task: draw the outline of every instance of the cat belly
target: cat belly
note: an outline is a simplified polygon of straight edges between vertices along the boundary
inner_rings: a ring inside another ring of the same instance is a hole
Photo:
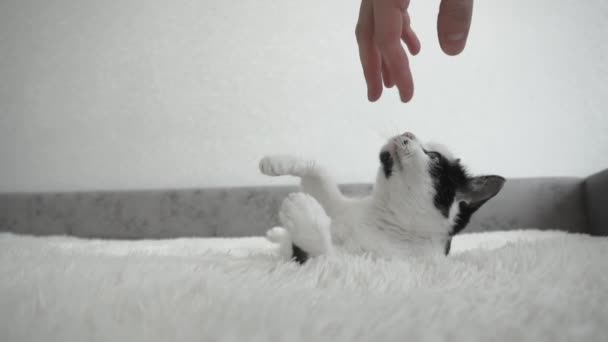
[[[381,231],[374,227],[357,227],[351,234],[343,239],[340,246],[344,251],[350,254],[369,254],[377,257],[388,258],[405,258],[423,256],[427,256],[444,255],[445,241],[431,240],[426,241],[416,240],[409,241],[395,238]]]

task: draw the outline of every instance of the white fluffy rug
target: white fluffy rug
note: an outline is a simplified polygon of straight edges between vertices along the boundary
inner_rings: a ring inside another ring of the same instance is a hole
[[[459,235],[453,243],[453,254],[446,258],[393,261],[372,260],[368,258],[336,256],[331,259],[316,259],[303,266],[278,261],[273,255],[273,246],[260,238],[236,240],[205,239],[186,239],[151,241],[96,241],[59,237],[39,238],[0,234],[0,341],[239,341],[531,341],[608,341],[608,239],[553,232],[517,231],[509,232]],[[255,256],[245,256],[258,248]]]

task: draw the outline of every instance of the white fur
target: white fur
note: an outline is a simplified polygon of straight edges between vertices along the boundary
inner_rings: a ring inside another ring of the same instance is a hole
[[[436,209],[433,203],[434,192],[433,181],[428,171],[429,158],[422,150],[422,146],[418,139],[410,133],[392,137],[382,150],[390,152],[396,163],[392,177],[386,179],[380,167],[372,195],[364,198],[347,198],[342,195],[326,170],[313,161],[285,155],[267,156],[260,161],[260,169],[262,173],[272,176],[292,175],[301,178],[301,188],[303,192],[315,197],[294,195],[287,199],[291,204],[287,206],[283,205],[279,215],[288,225],[287,229],[293,242],[313,256],[332,250],[333,244],[352,253],[369,253],[384,257],[401,257],[424,254],[442,254],[458,209],[452,208],[447,219]],[[453,156],[445,148],[435,144],[445,154],[452,160]],[[327,222],[327,228],[321,228],[312,222]],[[327,214],[331,220],[331,226],[326,218]],[[301,212],[292,210],[295,205]]]
[[[453,252],[448,257],[381,260],[335,253],[332,258],[318,257],[303,265],[277,261],[275,246],[261,238],[229,239],[188,239],[121,241],[86,240],[64,237],[31,237],[0,233],[0,342],[143,341],[249,341],[330,341],[335,342],[424,341],[532,341],[536,342],[587,341],[604,341],[608,333],[608,271],[607,267],[608,239],[554,232],[514,231],[479,234],[465,234],[454,237]]]
[[[280,227],[274,227],[266,232],[266,237],[269,241],[278,245],[278,254],[281,258],[286,259],[290,259],[293,253],[292,250],[292,240],[288,232],[284,228]]]
[[[310,256],[318,256],[322,254],[327,254],[332,252],[330,228],[330,220],[323,209],[317,201],[309,195],[302,193],[292,193],[282,203],[279,213],[279,218],[283,227],[287,230],[292,241],[297,243],[299,247],[307,251]],[[288,242],[283,240],[282,243]]]

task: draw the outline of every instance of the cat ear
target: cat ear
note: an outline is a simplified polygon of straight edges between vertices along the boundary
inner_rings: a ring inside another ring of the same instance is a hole
[[[470,178],[468,187],[461,195],[463,200],[467,203],[469,208],[475,210],[479,208],[490,199],[497,195],[502,188],[505,182],[505,178],[497,175],[488,175],[484,176],[481,176]]]

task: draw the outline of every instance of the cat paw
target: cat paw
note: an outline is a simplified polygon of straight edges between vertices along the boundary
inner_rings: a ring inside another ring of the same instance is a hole
[[[275,227],[270,229],[266,233],[266,237],[270,242],[278,244],[278,254],[282,259],[287,260],[291,259],[293,255],[293,250],[292,243],[291,239],[287,230],[281,227]]]
[[[267,156],[261,159],[259,163],[260,171],[264,174],[270,176],[280,176],[285,175],[302,176],[308,168],[313,166],[313,163],[305,161],[296,157],[285,155],[276,155],[272,156]]]
[[[266,238],[271,242],[280,244],[287,243],[291,243],[288,232],[283,228],[281,227],[276,227],[269,229],[266,233]]]
[[[330,219],[321,206],[312,196],[304,193],[292,193],[283,201],[279,213],[279,219],[283,227],[288,231],[292,242],[305,251],[311,256],[316,256],[328,253],[331,248]]]

